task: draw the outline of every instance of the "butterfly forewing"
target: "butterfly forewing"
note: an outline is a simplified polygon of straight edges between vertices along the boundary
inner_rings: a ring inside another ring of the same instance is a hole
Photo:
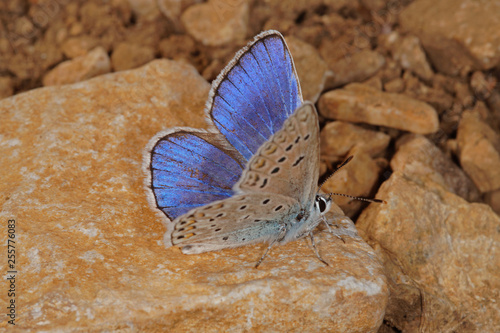
[[[317,115],[314,106],[310,103],[306,103],[298,109],[285,122],[282,129],[275,134],[263,145],[249,162],[240,179],[234,187],[236,193],[249,192],[259,192],[279,194],[293,198],[302,204],[311,202],[317,190],[317,182],[319,174],[319,127]]]
[[[283,224],[296,217],[300,211],[298,202],[289,197],[278,195],[271,195],[263,193],[248,193],[234,196],[224,200],[217,201],[205,206],[193,210],[175,220],[175,229],[172,234],[172,244],[182,247],[183,252],[189,254],[211,251],[261,242],[271,241],[280,235]]]
[[[210,118],[218,129],[237,150],[248,160],[254,155],[262,144],[281,128],[284,122],[302,102],[302,98],[299,83],[291,55],[283,37],[279,32],[270,30],[262,33],[255,37],[254,41],[241,50],[222,72],[214,83],[209,104],[209,111]]]

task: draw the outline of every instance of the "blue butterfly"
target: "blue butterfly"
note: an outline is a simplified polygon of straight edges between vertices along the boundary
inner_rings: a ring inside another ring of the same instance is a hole
[[[322,221],[331,204],[331,196],[318,194],[319,162],[319,127],[317,113],[313,104],[303,102],[298,78],[292,58],[283,36],[278,31],[269,30],[258,35],[247,46],[241,49],[213,83],[205,111],[212,128],[207,131],[189,128],[175,128],[151,143],[152,149],[148,163],[150,171],[150,186],[156,206],[175,224],[171,235],[172,244],[179,246],[184,254],[192,254],[223,249],[261,242],[268,242],[269,246],[257,265],[259,265],[273,244],[285,243],[306,236],[311,238],[316,254],[323,262],[314,245],[312,230]]]

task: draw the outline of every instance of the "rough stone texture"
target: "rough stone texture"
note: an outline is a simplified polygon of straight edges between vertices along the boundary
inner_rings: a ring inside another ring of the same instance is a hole
[[[331,89],[353,82],[359,82],[368,79],[384,66],[385,62],[385,58],[378,52],[369,50],[365,50],[333,61],[329,61],[330,58],[328,54],[329,50],[321,49],[323,58],[327,61],[329,67],[334,74],[328,77],[325,85],[327,89]]]
[[[388,205],[372,204],[358,217],[357,226],[363,238],[371,244],[383,260],[388,275],[391,293],[385,321],[402,332],[498,332],[500,328],[500,308],[497,303],[500,298],[500,268],[498,264],[500,235],[500,217],[487,205],[467,202],[431,179],[411,179],[400,171],[396,171],[381,187],[376,196],[387,200]]]
[[[331,229],[346,242],[324,231],[317,235],[318,247],[329,268],[318,261],[305,239],[273,249],[258,270],[253,267],[265,249],[264,244],[219,252],[188,256],[183,254],[176,248],[165,248],[162,240],[165,229],[158,216],[163,214],[149,207],[143,186],[144,176],[142,166],[144,148],[153,135],[167,127],[188,125],[201,128],[205,123],[203,110],[208,93],[208,84],[191,66],[166,60],[153,62],[137,70],[118,73],[71,85],[38,89],[0,101],[0,166],[1,220],[16,219],[19,244],[17,269],[22,280],[18,285],[18,328],[36,331],[202,331],[207,332],[232,331],[309,331],[376,332],[382,321],[388,295],[383,269],[371,248],[359,238],[351,221],[341,216],[338,208],[327,218],[338,226]],[[6,231],[0,235],[0,242],[6,244]],[[6,321],[1,321],[0,329],[6,328]]]
[[[458,195],[469,201],[480,201],[480,193],[469,177],[448,157],[438,148],[424,136],[413,134],[407,134],[399,139],[396,145],[398,150],[390,162],[392,170],[402,172],[405,176],[415,180],[416,178],[424,180],[428,179],[443,186],[448,191]]]
[[[346,158],[349,152],[353,147],[357,147],[367,153],[372,157],[376,157],[386,149],[390,141],[390,136],[384,133],[370,130],[342,121],[336,121],[327,123],[321,132],[320,144],[321,154],[322,158],[333,162],[337,162]]]
[[[315,103],[323,90],[325,83],[326,77],[331,74],[327,66],[320,56],[317,50],[311,45],[293,36],[285,38],[288,45],[294,61],[302,89],[303,99]]]
[[[421,134],[428,134],[438,131],[439,122],[436,110],[426,103],[419,101],[401,94],[385,93],[366,85],[353,83],[342,89],[330,91],[322,95],[319,100],[319,111],[323,117],[354,122],[362,122],[374,125],[380,125],[399,129]]]
[[[136,68],[149,62],[155,58],[155,51],[153,48],[136,44],[128,43],[121,43],[116,46],[111,56],[111,63],[114,70],[118,71]]]
[[[351,196],[372,197],[374,188],[379,178],[380,168],[374,160],[363,149],[356,146],[349,151],[348,155],[353,156],[353,159],[344,167],[337,172],[323,184],[322,189],[327,193],[335,193],[346,194]],[[358,214],[362,207],[366,206],[365,202],[341,196],[334,196],[334,202],[344,211],[346,215],[352,218]]]
[[[68,84],[78,82],[103,74],[111,72],[110,59],[103,47],[98,47],[88,53],[71,60],[66,61],[60,64],[45,75],[43,79],[43,85],[46,86]]]
[[[196,40],[207,46],[219,46],[238,41],[242,41],[246,36],[248,27],[249,7],[247,0],[239,1],[235,3],[231,3],[224,0],[209,0],[208,2],[194,5],[185,10],[181,17],[181,20],[188,33]]]
[[[463,113],[459,125],[457,134],[460,162],[462,167],[476,184],[480,191],[485,192],[496,190],[500,188],[500,135],[490,128],[486,122],[482,121],[478,112],[468,110]]]
[[[399,19],[402,28],[419,37],[433,64],[440,71],[452,75],[463,74],[475,69],[488,70],[500,64],[500,3],[496,1],[482,0],[444,0],[440,1],[428,0],[417,0],[412,3],[401,12]]]

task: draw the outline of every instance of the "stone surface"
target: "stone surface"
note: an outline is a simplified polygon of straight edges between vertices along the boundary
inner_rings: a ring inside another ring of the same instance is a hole
[[[327,63],[330,69],[333,73],[333,75],[329,76],[325,85],[327,89],[331,89],[353,82],[359,82],[368,79],[384,66],[385,62],[385,58],[378,52],[369,50],[365,50],[330,62],[329,51],[325,51],[325,49],[320,49],[324,52],[321,53],[323,58]]]
[[[452,75],[468,72],[475,69],[488,70],[500,64],[500,3],[496,1],[482,0],[445,0],[441,1],[427,0],[419,0],[413,2],[401,12],[399,22],[404,30],[409,31],[420,39],[434,66],[440,71]]]
[[[345,166],[338,171],[323,184],[322,190],[328,193],[337,193],[360,197],[372,197],[374,188],[378,181],[380,168],[377,164],[362,148],[355,147],[349,151],[348,156],[353,156],[353,159]],[[344,212],[348,216],[352,218],[358,214],[362,207],[366,206],[366,202],[361,201],[337,195],[333,197],[334,201]]]
[[[417,178],[424,181],[430,180],[443,186],[448,191],[456,194],[469,201],[480,201],[480,193],[469,177],[448,157],[437,147],[433,143],[423,136],[414,134],[407,134],[399,139],[396,144],[397,150],[390,162],[392,170],[400,172],[406,176],[416,181]]]
[[[305,239],[274,248],[258,270],[253,267],[267,246],[263,244],[236,249],[190,256],[184,255],[176,248],[165,248],[163,244],[164,225],[160,224],[162,214],[148,206],[144,187],[143,154],[147,143],[158,131],[174,126],[205,127],[204,107],[209,86],[191,65],[160,59],[136,70],[111,74],[76,84],[38,89],[0,101],[0,166],[1,220],[16,219],[19,244],[17,269],[22,280],[18,285],[18,329],[37,331],[202,331],[206,332],[235,331],[309,331],[376,332],[383,319],[388,292],[382,267],[371,248],[359,237],[351,221],[340,216],[338,207],[327,218],[337,226],[331,227],[345,242],[327,232],[320,232],[316,237],[320,253],[331,265],[327,267],[318,261]],[[7,232],[2,232],[0,241],[5,245]],[[6,328],[6,321],[1,321],[0,330]]]
[[[500,135],[489,127],[487,123],[483,121],[478,113],[474,111],[468,110],[463,113],[458,127],[457,138],[460,162],[462,167],[482,192],[489,192],[500,188]]]
[[[43,86],[60,85],[78,82],[103,74],[111,72],[110,60],[105,50],[101,47],[98,47],[88,53],[71,60],[66,61],[58,65],[44,76],[43,81]]]
[[[381,125],[420,134],[427,134],[432,133],[438,130],[439,121],[435,109],[425,103],[400,94],[382,92],[366,85],[353,83],[342,89],[330,91],[321,96],[318,104],[321,115],[328,118],[353,122],[362,122],[374,125]]]
[[[376,157],[386,149],[390,141],[390,136],[384,133],[370,130],[342,121],[328,122],[321,131],[320,143],[321,155],[322,158],[333,162],[338,162],[346,158],[349,152],[353,147],[357,147],[367,153],[372,157]]]
[[[498,298],[500,300],[500,267],[498,263],[500,249],[497,245],[500,241],[500,219],[488,205],[467,202],[431,179],[411,179],[400,171],[395,171],[379,190],[377,197],[385,199],[388,205],[372,204],[362,212],[357,221],[357,226],[363,238],[369,241],[384,262],[389,278],[391,296],[384,322],[400,331],[407,332],[496,332],[500,330]]]
[[[238,41],[243,41],[247,34],[249,14],[249,5],[247,0],[243,0],[232,3],[224,0],[209,0],[207,3],[195,4],[186,9],[182,15],[181,20],[187,32],[196,40],[207,46],[219,46]]]
[[[153,48],[137,44],[127,43],[121,43],[116,46],[111,56],[111,63],[114,70],[118,71],[136,68],[145,64],[149,62],[155,58],[155,51]]]
[[[288,45],[294,61],[302,89],[303,99],[315,103],[317,100],[324,87],[326,78],[330,73],[326,65],[315,48],[311,45],[297,38],[292,36],[286,38],[287,45]]]

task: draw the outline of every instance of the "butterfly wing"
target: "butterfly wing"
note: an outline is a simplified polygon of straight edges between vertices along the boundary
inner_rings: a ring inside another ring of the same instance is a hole
[[[275,133],[280,130],[285,121],[302,102],[301,90],[293,61],[283,36],[277,31],[270,30],[257,35],[254,40],[236,54],[235,58],[226,66],[212,86],[207,111],[211,120],[217,128],[246,160],[250,159],[264,143]]]
[[[260,192],[272,193],[290,197],[301,203],[303,207],[311,203],[317,191],[317,183],[319,176],[319,126],[317,114],[313,104],[307,102],[296,110],[285,122],[282,129],[272,136],[270,140],[263,145],[248,163],[240,179],[235,185],[234,189],[236,193]]]
[[[280,195],[273,195],[262,193],[249,193],[234,196],[224,200],[217,201],[203,207],[196,208],[175,220],[175,228],[172,234],[172,245],[180,246],[184,254],[193,254],[246,245],[261,242],[271,241],[279,238],[283,231],[283,223],[295,218],[300,210],[298,203],[291,198]]]
[[[148,164],[150,175],[150,186],[153,193],[156,206],[160,209],[172,220],[194,208],[218,200],[230,197],[234,194],[232,188],[234,184],[240,177],[243,168],[242,157],[230,147],[225,147],[223,141],[219,138],[217,133],[204,132],[191,129],[177,129],[168,133],[163,133],[157,140],[153,139],[154,145],[149,156]]]

